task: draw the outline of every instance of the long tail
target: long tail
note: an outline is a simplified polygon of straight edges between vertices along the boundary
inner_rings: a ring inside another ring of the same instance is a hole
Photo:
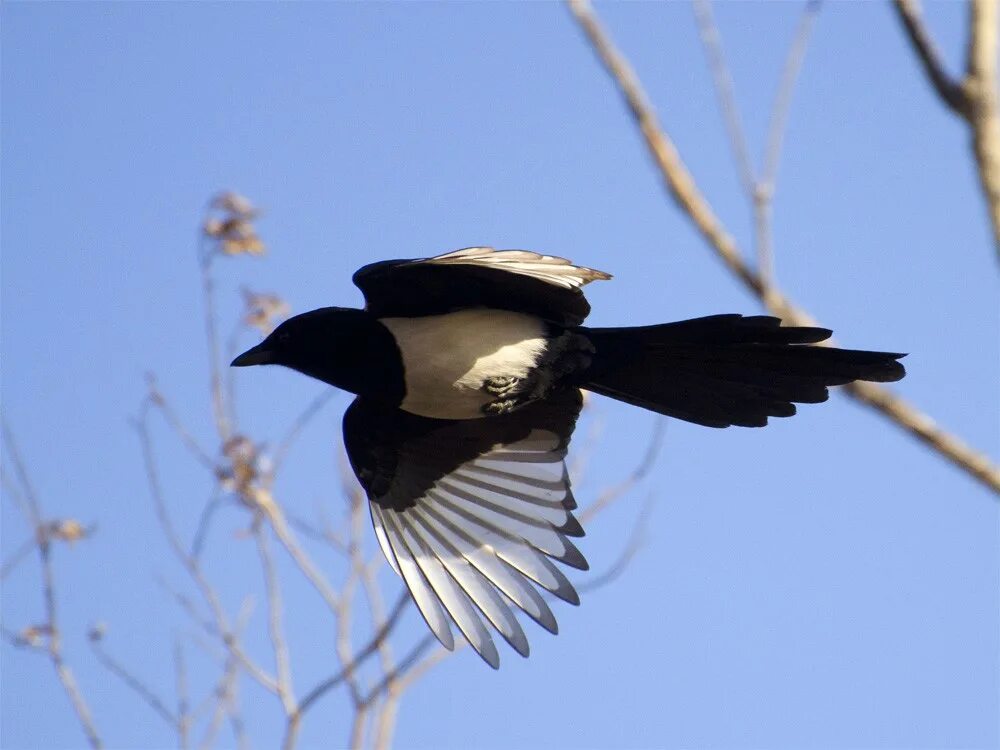
[[[897,360],[905,354],[849,350],[811,345],[831,337],[831,330],[811,327],[781,327],[778,317],[719,315],[645,327],[580,329],[592,342],[596,350],[591,367],[582,373],[582,388],[682,420],[713,427],[766,425],[769,416],[786,417],[797,413],[793,402],[818,403],[828,399],[828,386],[845,384],[857,380],[884,382],[898,381],[906,372]]]

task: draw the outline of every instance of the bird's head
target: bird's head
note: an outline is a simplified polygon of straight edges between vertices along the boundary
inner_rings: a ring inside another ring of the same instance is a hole
[[[236,357],[230,365],[237,367],[270,364],[282,365],[350,392],[359,393],[366,386],[364,374],[373,356],[377,356],[382,347],[393,345],[387,330],[365,311],[347,308],[327,307],[297,315],[283,322],[259,344]]]

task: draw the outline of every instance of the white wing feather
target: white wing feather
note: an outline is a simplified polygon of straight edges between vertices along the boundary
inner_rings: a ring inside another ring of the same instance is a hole
[[[580,602],[574,587],[550,558],[586,570],[586,561],[567,536],[582,533],[570,509],[574,507],[559,436],[537,429],[520,442],[501,446],[464,464],[439,480],[410,507],[400,512],[371,503],[373,522],[382,551],[406,584],[431,630],[447,648],[453,647],[449,618],[486,662],[496,669],[500,659],[486,624],[491,625],[520,655],[528,655],[528,641],[513,611],[520,610],[551,632],[557,632],[556,620],[535,585],[572,604]]]
[[[520,250],[497,250],[487,247],[472,247],[451,252],[418,262],[445,265],[463,264],[497,268],[508,272],[532,277],[553,285],[569,289],[579,289],[592,281],[612,279],[611,275],[601,271],[576,265],[564,258]]]

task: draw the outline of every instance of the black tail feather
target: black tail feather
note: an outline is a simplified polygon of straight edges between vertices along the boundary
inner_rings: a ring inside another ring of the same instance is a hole
[[[676,418],[712,427],[765,425],[769,416],[786,417],[797,413],[793,402],[818,403],[828,399],[828,387],[860,380],[892,383],[906,374],[898,360],[904,354],[850,350],[811,345],[829,338],[832,331],[818,327],[782,327],[778,318],[763,316],[719,315],[660,325],[632,328],[580,329],[595,345],[593,365],[583,374],[583,388]]]

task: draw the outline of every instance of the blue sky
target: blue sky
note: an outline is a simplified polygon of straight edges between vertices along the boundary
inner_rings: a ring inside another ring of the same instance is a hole
[[[211,435],[195,247],[198,219],[210,194],[236,188],[262,206],[267,257],[219,264],[219,307],[228,325],[239,311],[238,287],[281,293],[296,311],[361,301],[349,278],[358,266],[387,257],[419,257],[474,244],[539,249],[614,273],[615,281],[591,286],[594,325],[643,324],[721,312],[759,312],[668,201],[619,98],[561,4],[274,4],[6,3],[2,11],[2,405],[49,515],[98,523],[96,537],[55,553],[66,650],[108,745],[149,749],[174,744],[170,730],[95,662],[83,634],[91,621],[108,623],[108,648],[168,696],[172,693],[171,641],[195,631],[154,580],[186,584],[156,526],[130,418],[136,414],[149,370],[199,436]],[[643,547],[621,579],[557,611],[562,633],[554,639],[535,629],[527,662],[508,651],[498,674],[465,652],[444,662],[406,694],[396,735],[399,747],[984,748],[1000,744],[1000,521],[994,496],[870,412],[839,396],[761,430],[712,430],[670,421],[654,471],[590,528],[582,548],[597,573],[614,562],[645,497],[653,496]],[[793,104],[775,202],[776,273],[786,291],[850,346],[908,351],[909,377],[893,388],[994,459],[1000,451],[998,273],[964,127],[932,98],[887,3],[829,4],[820,14]],[[599,5],[616,41],[630,57],[696,179],[734,236],[747,248],[751,229],[688,3]],[[760,153],[775,85],[801,6],[794,3],[732,3],[716,8],[753,154]],[[2,747],[76,747],[83,738],[44,659],[3,644]],[[339,395],[302,437],[279,488],[281,502],[307,517],[319,502],[336,512],[340,413],[349,401]],[[589,422],[604,426],[577,495],[584,503],[631,470],[654,425],[652,415],[598,399]],[[236,375],[245,428],[272,441],[322,386],[285,370],[250,370]],[[331,617],[283,561],[295,683],[303,687],[333,671]],[[230,607],[261,587],[242,511],[220,513],[206,566]],[[169,501],[189,532],[212,487],[163,431],[156,434]],[[13,630],[38,621],[41,611],[37,570],[31,560],[3,582],[2,622]],[[347,739],[345,702],[329,697],[304,723],[303,746],[336,746]],[[962,62],[964,5],[933,2],[926,13],[952,70]],[[247,682],[242,689],[254,745],[273,747],[282,727],[275,701]],[[2,505],[3,550],[12,551],[29,533],[12,503]],[[189,646],[195,690],[207,690],[216,673],[196,646]],[[257,607],[250,646],[266,661],[264,609]],[[401,635],[418,638],[423,624],[410,612]]]

